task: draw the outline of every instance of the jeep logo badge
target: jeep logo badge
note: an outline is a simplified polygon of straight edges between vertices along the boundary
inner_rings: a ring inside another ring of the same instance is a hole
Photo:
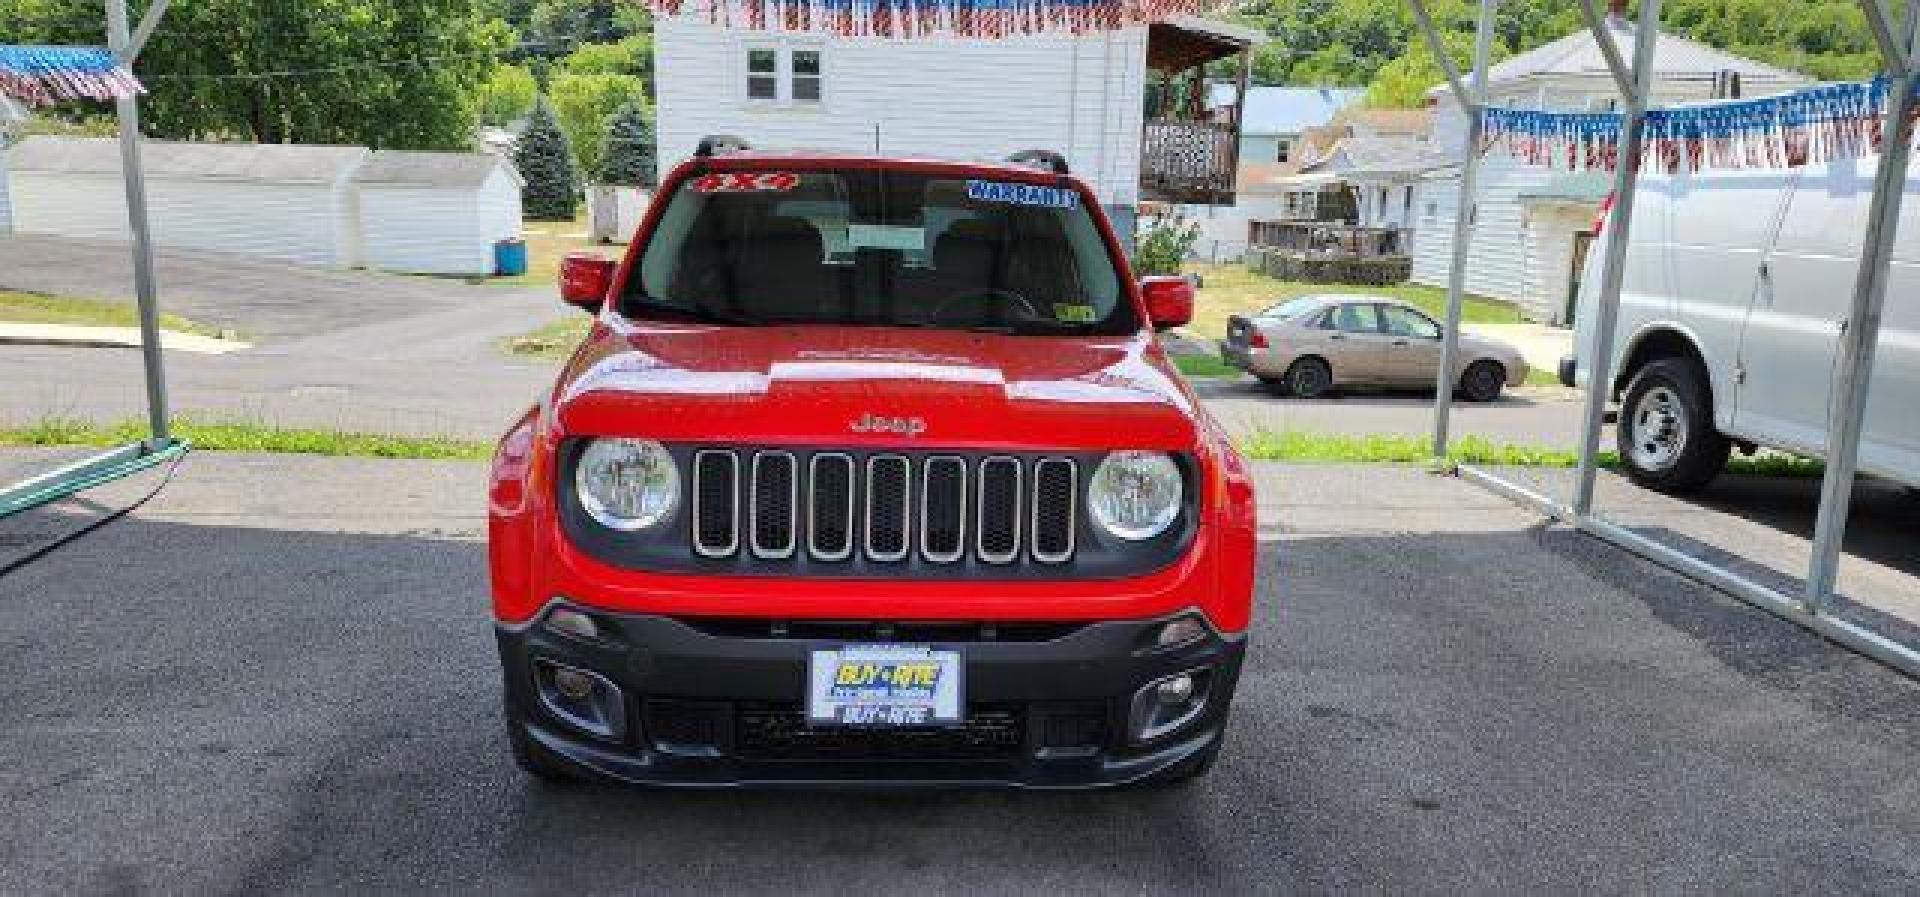
[[[917,437],[926,431],[927,425],[923,418],[915,417],[886,417],[873,414],[869,412],[851,423],[850,428],[852,432],[866,434],[893,433],[911,438]]]

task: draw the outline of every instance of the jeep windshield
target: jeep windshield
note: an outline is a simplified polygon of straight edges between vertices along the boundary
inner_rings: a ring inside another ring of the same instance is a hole
[[[1099,227],[1076,191],[983,177],[898,171],[814,170],[713,172],[685,180],[672,195],[621,295],[621,310],[630,317],[684,316],[728,324],[808,324],[917,327],[1027,334],[1122,335],[1140,326]]]

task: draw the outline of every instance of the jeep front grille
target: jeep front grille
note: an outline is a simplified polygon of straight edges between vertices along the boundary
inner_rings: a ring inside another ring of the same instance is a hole
[[[1080,466],[1073,458],[876,453],[862,457],[831,451],[803,455],[780,450],[703,449],[692,454],[690,544],[696,555],[717,559],[746,555],[763,562],[790,559],[802,552],[813,562],[849,561],[857,550],[866,562],[903,562],[913,555],[934,566],[967,560],[1002,566],[1026,558],[1041,564],[1064,564],[1074,559]]]

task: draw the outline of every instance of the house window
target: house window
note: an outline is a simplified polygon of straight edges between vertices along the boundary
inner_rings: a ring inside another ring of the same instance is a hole
[[[1278,163],[1286,163],[1290,162],[1292,154],[1292,140],[1285,138],[1280,138],[1276,144],[1276,157],[1275,161]]]
[[[817,49],[794,49],[782,47],[753,47],[746,50],[746,98],[753,101],[798,104],[818,104],[823,94],[823,52]]]
[[[747,98],[757,100],[777,100],[779,76],[778,69],[779,50],[764,48],[757,48],[747,50]]]

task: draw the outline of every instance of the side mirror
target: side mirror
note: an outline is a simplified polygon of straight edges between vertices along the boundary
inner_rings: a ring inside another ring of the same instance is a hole
[[[1195,291],[1193,283],[1184,276],[1151,276],[1141,279],[1140,287],[1151,326],[1162,331],[1188,324],[1194,315]]]
[[[611,288],[617,266],[615,261],[587,253],[576,253],[565,256],[560,267],[559,282],[562,301],[590,313],[597,313],[604,302]]]

